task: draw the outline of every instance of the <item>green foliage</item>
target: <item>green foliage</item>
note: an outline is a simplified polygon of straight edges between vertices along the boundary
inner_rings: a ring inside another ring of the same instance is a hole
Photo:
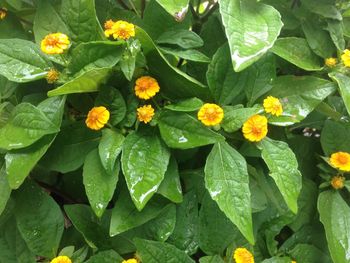
[[[350,50],[350,8],[348,0],[222,0],[216,1],[198,0],[0,0],[0,263],[20,263],[49,262],[58,255],[67,256],[75,263],[120,262],[135,257],[143,263],[192,263],[235,263],[234,255],[237,248],[245,248],[251,252],[256,262],[273,263],[344,263],[350,260],[349,198],[350,194],[349,160],[335,162],[330,156],[337,152],[350,152]],[[246,140],[253,116],[258,114],[267,118],[267,128],[253,125],[250,135],[267,131],[267,135],[254,142]],[[45,38],[54,33],[66,34],[70,44],[57,44],[55,38]],[[267,96],[276,97],[282,108],[282,114],[277,114],[279,103],[268,109]],[[57,45],[56,54],[47,54],[42,46]],[[141,76],[150,76],[157,82],[142,82]],[[117,32],[117,26],[124,21],[129,22]],[[114,31],[110,37],[104,30]],[[145,91],[150,98],[140,96]]]

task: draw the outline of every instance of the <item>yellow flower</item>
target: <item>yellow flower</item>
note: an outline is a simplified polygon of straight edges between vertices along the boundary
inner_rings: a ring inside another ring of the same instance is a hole
[[[293,259],[291,263],[298,263],[294,260]]]
[[[141,99],[145,99],[146,100],[151,98],[156,95],[155,94],[159,92],[160,88],[158,83],[157,80],[149,76],[144,76],[139,78],[136,80],[135,89],[135,95]]]
[[[134,258],[126,260],[125,260],[121,263],[138,263],[138,260]]]
[[[257,142],[262,140],[267,134],[268,130],[267,123],[267,119],[265,116],[259,115],[255,115],[251,117],[243,124],[242,130],[244,137],[250,141],[254,142],[255,141]]]
[[[331,184],[333,188],[339,190],[337,189],[342,189],[344,186],[345,178],[346,177],[342,176],[336,175],[338,176],[334,176],[331,180]]]
[[[272,96],[268,96],[268,97],[264,99],[263,104],[265,111],[266,112],[276,116],[280,116],[282,114],[283,110],[281,103],[279,99]]]
[[[0,8],[0,20],[6,19],[5,18],[7,15],[7,9],[5,8]]]
[[[131,23],[129,23],[125,21],[120,20],[115,22],[111,20],[107,20],[105,24],[105,35],[106,37],[110,37],[112,35],[114,39],[121,39],[126,40],[130,38],[135,36],[135,26]]]
[[[139,121],[142,122],[147,123],[151,121],[155,113],[153,107],[150,105],[145,105],[143,106],[138,108],[137,111],[137,116]]]
[[[234,256],[233,256],[236,263],[255,263],[253,255],[245,248],[237,248],[234,253]]]
[[[214,126],[220,124],[223,119],[224,115],[224,113],[223,109],[219,106],[215,104],[214,104],[207,103],[203,105],[198,112],[197,116],[200,121],[205,125],[208,126]]]
[[[329,67],[334,67],[337,63],[337,59],[332,57],[325,59],[325,65]]]
[[[65,256],[59,256],[55,258],[50,261],[50,263],[72,263],[71,259],[69,257]]]
[[[53,68],[49,70],[46,76],[46,79],[49,84],[52,84],[56,82],[59,78],[59,74],[61,74],[55,69]]]
[[[105,125],[108,121],[110,117],[110,112],[103,106],[98,106],[100,107],[95,107],[90,110],[87,117],[85,122],[88,128],[95,130],[99,130],[105,126]]]
[[[49,54],[62,54],[65,50],[69,48],[70,42],[70,41],[67,35],[60,33],[55,33],[47,35],[46,35],[44,39],[41,42],[41,49],[44,53]]]
[[[350,171],[350,154],[346,152],[335,152],[337,153],[333,153],[330,158],[330,164],[334,167],[339,169],[340,170],[348,172]]]
[[[346,48],[341,56],[341,58],[343,62],[346,67],[350,67],[350,50],[347,49]]]

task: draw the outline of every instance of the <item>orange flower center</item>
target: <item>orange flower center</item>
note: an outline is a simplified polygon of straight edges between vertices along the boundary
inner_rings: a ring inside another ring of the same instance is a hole
[[[338,158],[338,162],[343,165],[347,164],[348,163],[348,159],[347,156],[343,155],[339,155]]]
[[[96,112],[92,112],[90,116],[90,119],[93,121],[97,121],[99,117],[99,114]]]
[[[46,39],[46,41],[47,45],[54,46],[59,42],[58,38],[57,38],[53,36],[48,36]]]
[[[261,127],[253,126],[252,129],[252,133],[256,135],[260,135],[262,131]]]

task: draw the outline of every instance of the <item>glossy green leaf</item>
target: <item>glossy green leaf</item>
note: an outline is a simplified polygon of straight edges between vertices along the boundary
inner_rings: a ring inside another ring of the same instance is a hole
[[[259,106],[250,108],[246,108],[231,106],[225,106],[223,107],[224,113],[224,118],[221,124],[222,128],[227,132],[234,132],[240,129],[246,120],[252,116],[258,113],[262,110]]]
[[[49,119],[49,116],[46,116],[43,111],[29,103],[21,103],[15,107],[11,114],[10,120],[0,130],[0,147],[8,150],[15,149],[23,148],[28,146],[32,144],[41,138],[45,135],[55,133],[59,131],[59,127],[53,121]]]
[[[119,171],[119,166],[117,165],[111,173],[107,173],[102,164],[97,148],[89,153],[86,157],[83,168],[83,181],[85,188],[86,194],[89,200],[92,209],[97,216],[100,217],[102,216],[108,204],[112,198],[118,181]]]
[[[163,47],[159,49],[163,52],[163,53],[172,55],[186,60],[191,61],[203,63],[208,63],[211,61],[209,57],[199,51],[194,49],[184,50],[180,49],[168,48]]]
[[[147,33],[140,28],[136,27],[136,33],[137,37],[141,43],[144,55],[145,55],[150,72],[158,81],[162,90],[162,94],[167,97],[174,98],[174,99],[178,98],[182,99],[186,98],[197,97],[204,100],[209,97],[209,92],[208,88],[193,78],[187,75],[178,69],[172,66],[166,59],[158,49],[155,45],[153,41]]]
[[[301,189],[302,185],[301,174],[298,168],[298,163],[295,156],[293,152],[289,147],[287,143],[280,141],[273,140],[269,138],[265,138],[257,145],[262,151],[262,157],[266,163],[270,171],[270,176],[273,178],[285,201],[291,211],[296,214],[298,210],[298,206],[297,202]]]
[[[187,149],[201,146],[215,143],[224,139],[222,136],[217,133],[206,127],[191,115],[185,113],[166,111],[163,112],[158,121],[160,132],[163,139],[168,146],[172,148]]]
[[[174,246],[166,243],[139,239],[135,239],[135,245],[139,254],[141,258],[142,262],[155,262],[159,263],[163,262],[172,263],[195,263],[185,252],[178,249]]]
[[[11,189],[9,185],[8,181],[6,177],[6,168],[4,164],[3,164],[0,169],[0,216],[4,210],[9,199],[11,194]]]
[[[123,258],[116,252],[113,250],[105,250],[107,251],[102,251],[93,256],[88,260],[84,262],[87,263],[110,263],[112,262],[117,263],[121,263],[123,262]]]
[[[341,97],[342,97],[346,108],[349,114],[350,114],[350,77],[338,72],[332,72],[334,73],[330,73],[329,75],[338,85],[340,91]]]
[[[269,122],[276,125],[284,126],[291,125],[302,120],[310,114],[322,101],[336,90],[335,84],[332,82],[312,76],[280,76],[272,83],[273,87],[268,94],[278,98],[281,100],[283,107],[283,114],[278,117],[273,117],[269,119]]]
[[[8,79],[15,82],[28,82],[40,79],[45,78],[48,70],[52,65],[50,61],[43,55],[39,49],[33,42],[19,39],[0,39],[0,73]]]
[[[164,200],[151,200],[147,205],[142,211],[138,211],[137,209],[128,195],[130,195],[125,191],[120,194],[120,195],[113,208],[112,213],[110,228],[109,232],[112,237],[121,233],[139,226],[153,219],[159,215],[161,211],[165,204]]]
[[[205,167],[205,184],[213,200],[215,200],[220,208],[230,220],[234,223],[249,242],[254,244],[254,240],[251,210],[251,196],[249,188],[249,178],[245,159],[233,148],[227,142],[222,142],[215,144],[207,159]]]
[[[342,20],[342,16],[340,12],[335,5],[333,1],[323,0],[303,0],[302,2],[309,11],[322,16],[325,18],[329,18],[337,20]]]
[[[202,39],[195,32],[187,30],[179,29],[177,30],[169,30],[167,31],[157,38],[156,42],[159,44],[170,44],[177,45],[182,48],[187,49],[201,47],[204,43]]]
[[[317,71],[322,69],[321,65],[320,60],[312,51],[307,42],[304,38],[290,37],[283,38],[279,38],[271,50],[272,52],[298,67],[308,71]]]
[[[166,147],[156,134],[154,135],[139,132],[135,132],[128,135],[124,141],[122,153],[122,169],[133,201],[138,210],[141,211],[159,187],[164,177],[169,161],[170,155],[168,150]]]
[[[122,42],[102,41],[97,42],[82,43],[75,48],[72,52],[72,57],[68,67],[70,74],[80,74],[87,71],[95,69],[104,68],[110,68],[114,66],[118,63],[121,58],[122,53],[124,48]]]
[[[46,152],[52,143],[56,135],[47,135],[42,138],[31,146],[21,149],[13,150],[8,152],[5,156],[6,164],[6,168],[7,178],[9,186],[13,189],[17,189],[21,185],[25,179],[30,173],[35,166]]]
[[[263,261],[261,262],[264,263],[290,263],[291,261],[292,260],[288,257],[279,257],[275,256],[277,257],[271,257],[273,258],[266,259]]]
[[[320,220],[324,226],[326,232],[326,236],[330,253],[334,263],[335,262],[344,263],[349,262],[350,258],[350,243],[349,239],[350,227],[350,210],[348,205],[343,199],[338,192],[330,190],[320,193],[318,201],[318,210],[320,214]]]
[[[235,71],[241,71],[252,64],[260,58],[273,46],[278,36],[283,25],[279,12],[271,6],[260,3],[250,2],[252,1],[230,0],[222,0],[219,2],[221,15],[230,47],[232,63]]]
[[[158,193],[162,195],[170,200],[175,203],[180,203],[183,201],[182,190],[179,174],[178,167],[177,163],[175,158],[170,158],[169,164],[164,176],[164,178],[158,189]]]
[[[289,253],[292,258],[296,261],[308,263],[326,263],[331,262],[331,260],[323,251],[312,245],[308,244],[297,244]]]
[[[331,38],[333,41],[338,50],[342,51],[345,49],[346,45],[343,34],[343,30],[342,23],[339,21],[333,20],[329,20],[327,21],[328,25],[327,28],[331,37]]]
[[[197,250],[199,245],[199,228],[198,205],[198,199],[196,193],[193,191],[191,191],[185,194],[183,202],[177,206],[176,215],[176,224],[173,232],[169,238],[167,242],[175,246],[179,249],[185,252],[190,255],[194,254]]]
[[[101,163],[107,173],[112,174],[114,173],[116,166],[116,162],[118,157],[121,152],[123,143],[125,138],[122,134],[111,129],[103,129],[102,132],[102,137],[98,147]]]
[[[322,129],[321,138],[321,145],[324,152],[326,156],[330,156],[333,153],[340,151],[350,152],[350,142],[348,139],[348,137],[350,133],[350,124],[345,122],[338,122],[331,120],[327,120],[324,125],[324,128]]]
[[[192,99],[187,99],[179,101],[173,104],[166,105],[165,108],[174,111],[186,112],[190,112],[195,111],[200,109],[203,104],[203,103],[200,99],[196,98],[190,98]]]
[[[103,40],[104,36],[103,31],[98,20],[96,16],[95,5],[95,1],[91,0],[62,0],[61,13],[63,19],[66,23],[71,33],[71,37],[73,41],[78,42],[85,42],[99,40]]]
[[[177,20],[179,20],[187,13],[188,9],[189,0],[156,0],[165,10]]]
[[[37,255],[45,256],[50,258],[55,256],[60,242],[64,227],[64,217],[57,203],[52,198],[33,182],[26,182],[15,194],[16,205],[15,210],[15,215],[18,229],[31,251]]]
[[[7,13],[6,19],[2,20],[0,24],[0,39],[7,39],[18,38],[25,39],[28,37],[20,21],[16,15],[11,13]]]
[[[111,70],[110,68],[101,68],[99,69],[95,69],[85,72],[79,76],[67,82],[61,86],[48,92],[49,97],[68,94],[77,93],[95,92],[99,90],[99,86],[106,81],[110,74]]]
[[[200,258],[199,262],[202,263],[224,263],[223,259],[219,256],[217,255],[213,256],[207,256]]]

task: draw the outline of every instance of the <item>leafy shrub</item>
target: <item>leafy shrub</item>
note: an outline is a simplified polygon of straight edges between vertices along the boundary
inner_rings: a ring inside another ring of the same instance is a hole
[[[349,113],[350,109],[350,3],[346,0],[262,0],[178,1],[156,0],[144,1],[106,0],[0,0],[0,25],[0,262],[50,262],[54,263],[145,262],[230,262],[245,263],[260,262],[343,263],[350,262],[350,221],[348,173],[350,169]]]

